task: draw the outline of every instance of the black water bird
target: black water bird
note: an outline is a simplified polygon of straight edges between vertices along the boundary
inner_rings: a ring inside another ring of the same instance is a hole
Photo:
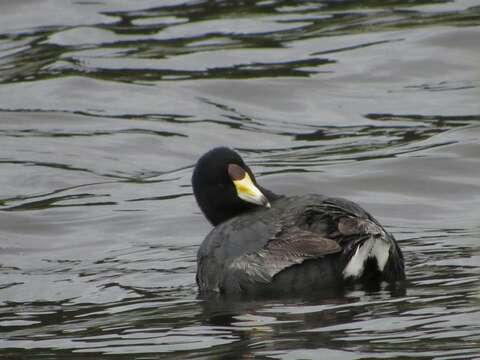
[[[278,195],[258,185],[254,175],[237,152],[229,148],[219,147],[209,151],[199,159],[193,172],[192,183],[195,197],[200,208],[214,228],[206,237],[198,251],[197,283],[201,292],[240,293],[255,295],[264,295],[309,293],[358,281],[384,281],[395,283],[405,278],[402,252],[395,240],[373,217],[358,205],[348,200],[316,194],[289,197]]]

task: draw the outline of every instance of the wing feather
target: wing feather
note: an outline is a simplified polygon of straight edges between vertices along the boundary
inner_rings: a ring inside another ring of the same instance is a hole
[[[232,276],[240,281],[245,280],[265,283],[269,283],[276,274],[289,267],[304,262],[305,260],[317,258],[327,255],[340,252],[341,248],[337,241],[322,237],[312,232],[298,229],[293,230],[276,235],[275,239],[268,242],[266,246],[257,251],[245,254],[235,259],[229,264],[228,269]]]

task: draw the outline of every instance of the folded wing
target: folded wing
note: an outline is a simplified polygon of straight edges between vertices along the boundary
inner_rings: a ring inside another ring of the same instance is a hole
[[[322,237],[312,232],[298,229],[293,229],[276,235],[275,240],[269,241],[266,246],[255,252],[247,253],[233,260],[228,267],[228,278],[232,280],[241,282],[246,281],[253,282],[268,283],[272,281],[273,277],[281,271],[294,265],[299,264],[309,259],[319,258],[329,254],[337,253],[341,251],[341,247],[336,241]]]

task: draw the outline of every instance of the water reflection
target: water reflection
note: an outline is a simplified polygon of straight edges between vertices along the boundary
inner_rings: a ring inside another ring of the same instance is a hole
[[[115,10],[115,3],[107,10],[103,4],[74,4],[84,19],[107,15],[103,21],[99,17],[95,23],[78,23],[75,18],[63,17],[64,24],[46,24],[26,33],[9,33],[8,54],[3,63],[2,79],[4,83],[77,75],[84,75],[106,80],[145,82],[168,80],[294,76],[306,76],[321,71],[320,65],[335,63],[335,60],[318,58],[318,54],[328,54],[341,51],[349,52],[358,48],[403,40],[400,38],[368,42],[342,47],[338,46],[349,38],[344,36],[442,24],[469,26],[479,25],[478,8],[465,1],[458,4],[462,11],[442,10],[443,1],[438,1],[436,8],[431,1],[416,2],[415,7],[404,1],[389,2],[388,7],[381,1],[366,1],[359,7],[354,3],[346,1],[323,2],[307,6],[283,1],[234,3],[208,1],[186,6],[182,4],[133,10]],[[337,47],[319,51],[305,51],[303,57],[288,48],[323,37],[340,36]],[[14,30],[6,23],[3,31]],[[59,6],[64,10],[73,11],[69,6]],[[44,8],[46,15],[50,9]]]

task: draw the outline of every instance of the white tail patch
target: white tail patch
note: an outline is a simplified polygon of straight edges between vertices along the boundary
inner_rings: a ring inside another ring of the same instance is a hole
[[[352,257],[343,271],[344,278],[353,277],[359,278],[363,273],[367,259],[372,257],[376,258],[377,263],[380,270],[382,272],[389,258],[390,243],[380,238],[370,238],[361,245],[357,247],[355,253]]]

